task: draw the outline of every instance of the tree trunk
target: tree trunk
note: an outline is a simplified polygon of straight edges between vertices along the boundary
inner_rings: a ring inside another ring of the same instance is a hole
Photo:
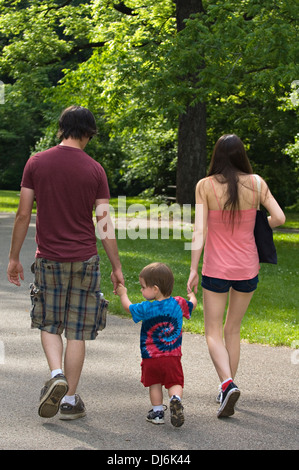
[[[179,204],[195,204],[195,187],[197,182],[206,175],[206,107],[205,103],[199,103],[193,106],[187,106],[185,112],[179,116],[178,143],[178,155],[176,185],[176,199]],[[203,12],[202,0],[176,0],[176,9],[177,31],[181,31],[184,27],[184,19],[187,19],[191,14],[196,13]],[[194,82],[196,81],[196,77],[194,77]]]
[[[178,156],[176,182],[176,199],[179,204],[195,204],[195,187],[200,178],[206,177],[206,108],[205,103],[200,103],[196,105],[187,107],[186,113],[181,115],[179,118],[178,145]]]

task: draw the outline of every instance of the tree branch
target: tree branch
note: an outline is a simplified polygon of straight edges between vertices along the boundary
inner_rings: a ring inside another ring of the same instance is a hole
[[[89,43],[81,45],[77,45],[72,48],[68,53],[63,56],[61,56],[58,58],[53,59],[49,61],[42,65],[50,65],[59,62],[68,58],[74,54],[81,51],[94,48],[103,47],[105,46],[106,42],[96,42],[94,43]]]
[[[137,16],[138,14],[134,12],[134,9],[130,8],[125,5],[123,1],[121,1],[121,2],[117,4],[113,4],[113,8],[121,13],[131,16]]]
[[[45,10],[42,10],[43,13],[43,11],[45,12],[45,16],[47,15],[49,11],[54,9],[55,10],[59,10],[57,9],[63,8],[73,2],[71,1],[73,0],[65,0],[63,4],[55,6],[50,7]]]
[[[265,70],[273,70],[274,68],[275,67],[268,65],[266,65],[260,68],[249,70],[244,72],[245,75],[249,75],[249,74],[261,72]]]
[[[81,50],[83,50],[91,48],[104,47],[106,43],[105,41],[101,42],[89,43],[82,45],[78,45],[74,47],[73,48],[70,52],[71,54],[74,53],[78,52]]]

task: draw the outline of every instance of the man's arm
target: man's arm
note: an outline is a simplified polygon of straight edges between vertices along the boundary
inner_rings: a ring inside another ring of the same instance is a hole
[[[9,255],[9,262],[7,270],[8,281],[20,287],[20,279],[24,281],[24,276],[22,264],[20,263],[19,258],[20,252],[27,233],[31,217],[31,215],[34,199],[34,190],[27,188],[21,188],[19,206],[17,211],[13,230]]]
[[[109,208],[109,199],[97,199],[95,204],[96,208],[96,214],[98,234],[99,235],[104,249],[107,255],[112,267],[111,281],[112,281],[115,294],[118,284],[124,284],[124,280],[119,256],[117,243],[115,235],[115,231],[113,225],[110,215]]]

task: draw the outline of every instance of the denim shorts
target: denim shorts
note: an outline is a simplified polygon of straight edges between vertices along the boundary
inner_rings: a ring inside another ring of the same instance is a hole
[[[258,275],[251,279],[245,280],[228,280],[210,277],[203,275],[202,276],[201,286],[206,289],[215,292],[220,293],[224,293],[228,292],[231,287],[235,290],[241,292],[248,293],[254,291],[257,287],[258,279]]]
[[[84,262],[58,262],[37,258],[32,267],[35,277],[30,290],[32,306],[31,311],[31,326],[54,334],[60,334],[64,331],[66,339],[87,340],[94,340],[99,331],[105,327],[108,303],[103,297],[100,290],[100,280],[99,259],[97,255]]]

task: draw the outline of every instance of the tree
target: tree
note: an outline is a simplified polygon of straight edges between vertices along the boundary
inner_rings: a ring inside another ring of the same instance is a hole
[[[182,204],[185,203],[194,203],[195,186],[198,180],[204,177],[206,173],[207,155],[207,151],[206,147],[207,141],[206,136],[207,132],[206,121],[206,105],[205,101],[201,100],[192,105],[187,102],[186,109],[179,115],[178,142],[178,156],[176,177],[177,195],[177,202]],[[177,30],[179,34],[185,28],[185,20],[190,18],[192,14],[200,13],[204,13],[203,4],[201,0],[176,0],[176,10]],[[181,80],[196,83],[201,70],[204,66],[204,58],[202,63],[198,64],[197,69],[182,75]]]
[[[295,63],[295,58],[298,51],[296,20],[298,5],[294,2],[262,2],[254,0],[234,2],[203,2],[198,13],[190,16],[178,38],[182,50],[186,51],[177,61],[184,60],[183,64],[190,63],[193,71],[197,68],[190,76],[189,84],[190,88],[188,108],[207,105],[207,128],[210,135],[214,135],[212,142],[216,141],[220,134],[227,132],[237,132],[247,145],[251,160],[257,163],[256,168],[263,169],[266,176],[270,177],[271,187],[277,189],[277,194],[282,204],[290,201],[294,196],[298,182],[294,177],[289,179],[284,189],[281,180],[287,181],[287,176],[281,178],[285,167],[292,169],[292,163],[288,155],[282,156],[283,149],[290,136],[294,136],[297,124],[294,113],[284,114],[278,110],[280,99],[290,87],[292,81],[297,75],[299,71]],[[282,172],[279,177],[275,176],[278,164]],[[274,184],[275,179],[281,179]]]

